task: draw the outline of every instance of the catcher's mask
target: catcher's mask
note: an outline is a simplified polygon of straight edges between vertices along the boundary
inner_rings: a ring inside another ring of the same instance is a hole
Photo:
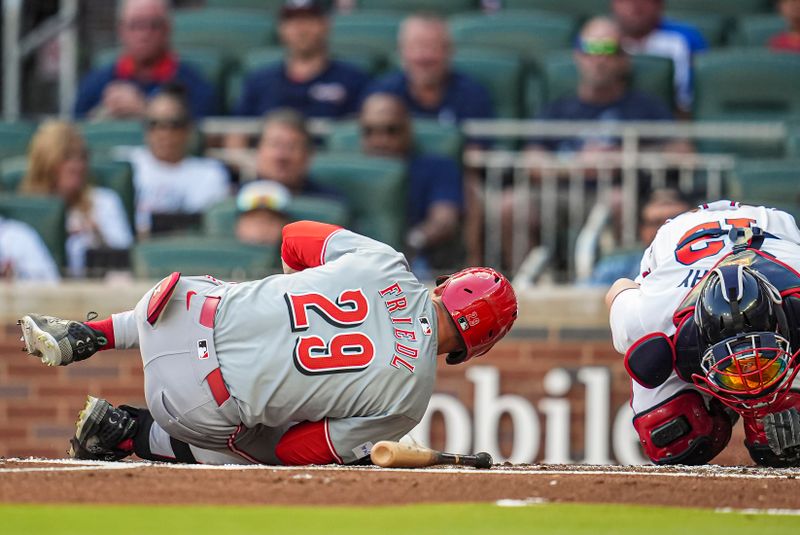
[[[517,300],[512,286],[504,276],[491,268],[475,267],[465,269],[451,275],[437,278],[433,295],[440,296],[443,305],[453,320],[465,346],[464,350],[451,353],[446,358],[447,364],[457,364],[481,355],[485,353],[510,330],[517,316]]]
[[[739,412],[755,410],[781,397],[787,392],[800,368],[794,366],[798,354],[793,355],[788,336],[789,331],[780,293],[763,275],[748,267],[740,265],[720,266],[709,275],[701,290],[696,309],[696,315],[700,337],[706,349],[702,352],[700,364],[703,374],[693,374],[693,381],[699,389],[716,397]]]

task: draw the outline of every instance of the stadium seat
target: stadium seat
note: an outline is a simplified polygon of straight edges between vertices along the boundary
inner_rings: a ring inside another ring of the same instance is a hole
[[[518,117],[521,110],[521,81],[523,69],[522,60],[518,57],[508,52],[478,48],[459,48],[453,56],[452,62],[455,69],[469,75],[484,85],[492,97],[497,115],[502,118],[513,118]]]
[[[318,154],[313,160],[310,172],[313,182],[341,192],[350,206],[352,228],[356,231],[396,247],[400,246],[404,233],[406,218],[405,166],[401,162],[391,159],[367,157],[354,154]]]
[[[413,123],[415,143],[415,148],[418,152],[443,155],[459,160],[463,141],[460,131],[457,127],[450,125],[444,125],[435,120],[423,119],[415,119]],[[334,152],[360,152],[360,130],[357,122],[351,122],[342,122],[335,124],[331,133],[327,140],[327,148]]]
[[[112,154],[117,147],[126,146],[141,146],[144,142],[144,127],[140,121],[132,120],[114,120],[98,122],[85,122],[80,124],[81,132],[93,156],[107,154]]]
[[[131,223],[133,225],[135,209],[134,191],[131,166],[127,162],[98,159],[90,162],[90,179],[94,185],[111,189],[119,195]],[[17,191],[19,186],[27,171],[28,163],[26,157],[20,156],[7,159],[0,164],[0,190],[13,193]]]
[[[503,49],[512,51],[517,55],[526,59],[536,59],[541,58],[550,51],[569,47],[573,35],[577,28],[577,21],[573,18],[562,14],[519,10],[521,11],[502,11],[492,15],[474,14],[462,14],[451,17],[448,21],[452,36],[457,50],[463,47],[471,47],[475,48],[488,47]]]
[[[397,49],[397,33],[404,14],[400,12],[358,11],[351,14],[336,15],[332,18],[330,42],[332,50],[336,51],[338,47],[357,45],[368,48],[374,53],[390,54]]]
[[[6,193],[0,195],[0,215],[7,218],[19,220],[32,226],[39,234],[51,253],[55,262],[59,266],[65,266],[65,243],[66,239],[65,206],[60,198],[48,196],[27,196]]]
[[[10,122],[2,121],[0,124],[0,160],[7,157],[26,154],[29,142],[36,129],[36,124],[28,121]]]
[[[755,46],[759,47],[766,46],[770,38],[775,35],[786,29],[786,23],[780,15],[774,14],[766,14],[764,15],[752,15],[742,16],[737,19],[737,28],[732,37],[732,44],[739,46]]]
[[[222,279],[243,280],[259,278],[278,271],[278,247],[267,247],[242,244],[228,238],[212,238],[204,236],[182,236],[180,237],[154,238],[136,245],[132,248],[131,258],[134,275],[139,278],[160,279],[172,272],[179,271],[185,275],[201,275],[208,274]]]
[[[345,204],[336,200],[305,196],[294,196],[286,210],[291,220],[313,220],[347,227],[349,223],[349,214]],[[235,237],[236,222],[238,215],[236,200],[232,198],[220,202],[208,209],[203,215],[203,222],[202,227],[205,235],[213,237]]]
[[[186,46],[205,46],[212,47],[232,55],[238,55],[242,51],[275,43],[275,21],[268,13],[258,10],[208,9],[189,9],[176,11],[173,20],[173,43],[179,48]]]
[[[268,0],[205,0],[205,6],[208,8],[225,8],[258,10],[265,10],[271,13],[278,13],[282,2],[271,2]]]
[[[548,11],[560,13],[584,19],[594,15],[606,14],[608,11],[609,0],[503,0],[503,6],[507,9],[531,9]]]
[[[695,88],[694,115],[696,119],[709,120],[739,119],[744,120],[785,120],[800,115],[800,57],[789,54],[773,53],[765,49],[746,48],[717,50],[698,55],[695,61]]]
[[[773,159],[755,159],[753,160],[740,160],[737,164],[734,175],[734,179],[731,190],[736,199],[748,204],[763,204],[769,206],[788,208],[794,215],[800,212],[800,160],[796,159],[777,160]]]
[[[673,72],[672,63],[669,58],[641,55],[631,56],[633,74],[632,79],[633,87],[641,91],[661,99],[671,107],[673,102]],[[572,51],[565,51],[551,55],[544,64],[544,93],[546,102],[550,102],[563,96],[575,94],[578,81],[578,74]]]
[[[358,0],[358,8],[361,10],[371,10],[411,12],[431,12],[431,11],[445,15],[463,11],[467,11],[475,9],[478,3],[476,0],[437,0],[433,2],[429,0]]]
[[[721,46],[724,42],[729,19],[724,16],[711,12],[683,11],[676,11],[670,10],[665,13],[668,20],[686,24],[695,28],[699,31],[710,47],[716,47]]]
[[[702,13],[711,13],[726,16],[734,16],[744,14],[749,14],[767,12],[772,11],[773,0],[668,0],[667,4],[670,10],[685,11],[692,11]]]

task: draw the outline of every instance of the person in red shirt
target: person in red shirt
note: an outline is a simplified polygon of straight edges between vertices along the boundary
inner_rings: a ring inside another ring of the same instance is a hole
[[[769,43],[770,50],[779,51],[800,53],[800,0],[778,0],[778,10],[787,23],[788,29],[770,38]]]

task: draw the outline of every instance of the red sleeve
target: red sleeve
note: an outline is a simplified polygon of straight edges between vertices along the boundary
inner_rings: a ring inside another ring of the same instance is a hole
[[[275,453],[277,457],[284,465],[293,466],[316,464],[329,464],[341,461],[332,449],[328,436],[326,420],[315,422],[303,422],[292,427],[282,436],[276,447]]]
[[[299,221],[284,226],[282,236],[281,256],[284,262],[291,268],[297,271],[301,271],[307,268],[316,267],[324,263],[325,247],[328,239],[332,234],[341,229],[339,226],[311,221]]]

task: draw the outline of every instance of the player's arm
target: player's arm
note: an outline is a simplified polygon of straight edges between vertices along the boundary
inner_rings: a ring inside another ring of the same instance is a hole
[[[605,302],[610,311],[614,301],[618,295],[627,290],[640,288],[639,284],[632,280],[627,278],[620,278],[612,284],[605,297]]]

